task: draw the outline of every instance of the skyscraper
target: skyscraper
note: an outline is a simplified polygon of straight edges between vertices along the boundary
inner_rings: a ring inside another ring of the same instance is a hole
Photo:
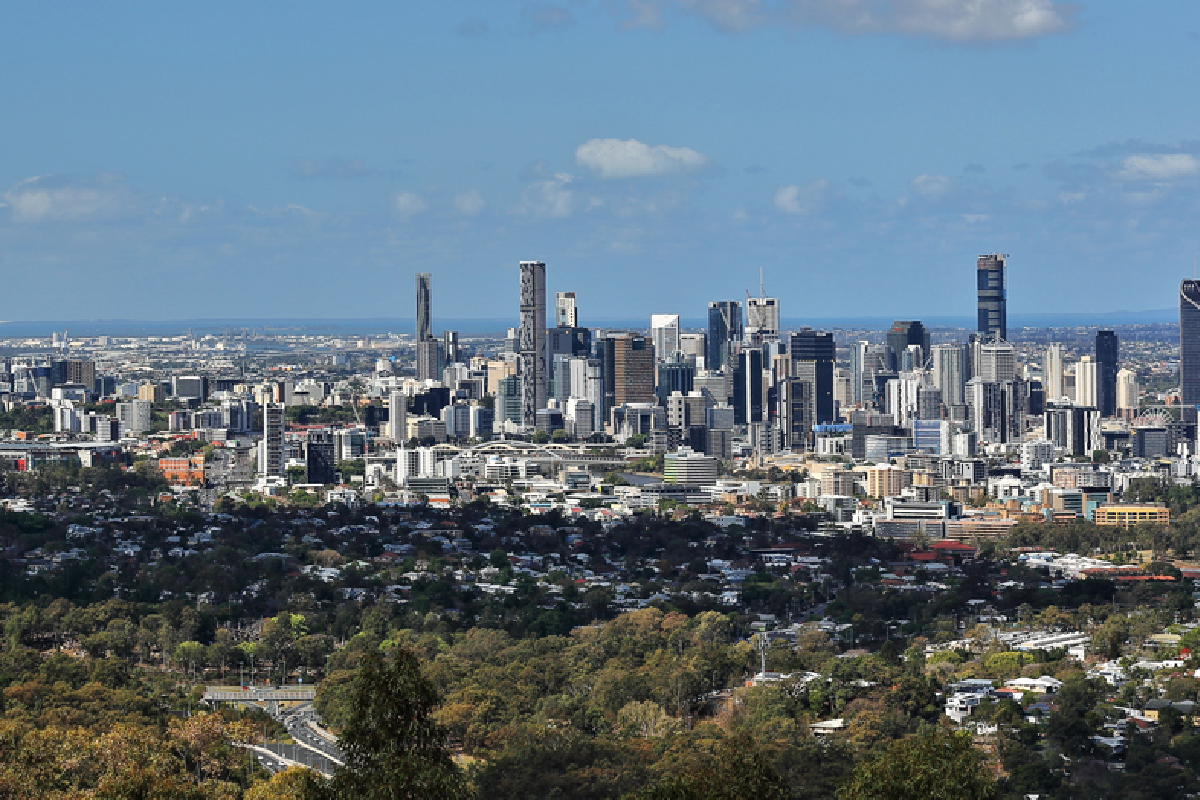
[[[1006,283],[1005,276],[1007,255],[994,253],[977,257],[977,333],[986,340],[1007,338],[1006,298]]]
[[[614,399],[614,405],[620,405],[624,403],[656,403],[655,386],[655,359],[653,345],[645,336],[633,334],[612,338]]]
[[[1003,341],[993,341],[980,346],[979,371],[978,377],[987,382],[1002,382],[1014,380],[1017,372],[1015,350],[1013,346]]]
[[[791,335],[789,350],[792,363],[792,376],[812,384],[811,400],[816,424],[835,422],[835,407],[833,399],[833,379],[836,356],[836,347],[832,333],[805,328]]]
[[[432,337],[431,302],[431,273],[416,273],[416,324],[415,335],[418,342],[426,341]]]
[[[1182,280],[1180,287],[1180,363],[1181,403],[1186,406],[1194,406],[1200,404],[1200,280]]]
[[[1088,355],[1083,355],[1076,367],[1075,399],[1076,405],[1098,407],[1098,374],[1097,363]]]
[[[565,328],[572,328],[577,327],[577,319],[576,296],[575,292],[558,292],[556,295],[556,304],[555,327]]]
[[[740,341],[743,334],[741,307],[738,301],[713,301],[708,304],[708,333],[706,357],[706,369],[711,370],[718,370],[726,366],[730,343]]]
[[[754,329],[761,340],[771,340],[779,336],[780,322],[779,302],[777,298],[765,297],[747,298],[747,327]]]
[[[1096,404],[1102,417],[1113,417],[1116,413],[1116,393],[1119,358],[1119,339],[1113,330],[1099,330],[1096,334],[1095,342],[1096,378]]]
[[[1136,372],[1128,369],[1120,369],[1117,376],[1116,406],[1118,410],[1138,408],[1139,392]]]
[[[1065,394],[1064,377],[1064,347],[1058,343],[1052,343],[1048,345],[1043,365],[1043,376],[1046,401],[1058,402]]]
[[[941,392],[942,402],[948,407],[965,405],[965,348],[959,344],[939,344],[931,347],[932,382]]]
[[[522,424],[533,428],[536,424],[538,410],[546,406],[547,394],[546,378],[547,374],[545,339],[546,334],[545,263],[538,261],[523,261],[519,263],[520,279],[519,373],[522,389]]]
[[[655,349],[656,359],[661,362],[672,358],[676,352],[681,351],[680,332],[680,320],[678,314],[652,314],[651,319],[651,335]]]
[[[284,421],[284,404],[271,402],[264,405],[263,410],[264,435],[260,443],[259,462],[259,474],[264,477],[282,477],[284,473],[283,459]]]
[[[887,335],[887,343],[892,352],[890,368],[897,371],[903,369],[902,358],[907,348],[911,345],[920,346],[922,362],[930,358],[930,335],[920,321],[895,321]],[[923,368],[923,363],[911,366],[911,370]]]

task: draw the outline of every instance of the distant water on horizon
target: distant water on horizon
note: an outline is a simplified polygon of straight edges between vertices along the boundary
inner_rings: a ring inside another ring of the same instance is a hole
[[[92,337],[105,335],[119,337],[174,336],[190,332],[196,335],[224,334],[245,330],[259,332],[357,336],[396,333],[413,335],[415,321],[411,318],[322,319],[312,318],[234,318],[230,319],[139,320],[112,319],[106,320],[0,321],[0,338],[38,338],[66,331],[75,336]],[[1145,311],[1123,311],[1094,313],[1041,313],[1009,315],[1009,328],[1061,328],[1177,324],[1179,315],[1176,308]],[[928,328],[974,329],[975,317],[896,315],[888,317],[881,316],[785,318],[780,321],[783,328],[789,330],[805,326],[830,329],[885,330],[897,319],[920,319]],[[507,328],[517,326],[518,318],[434,318],[434,330],[455,330],[465,336],[503,336]],[[648,329],[649,315],[643,319],[581,319],[587,328]],[[681,325],[686,329],[702,329],[708,325],[704,318],[681,317]]]

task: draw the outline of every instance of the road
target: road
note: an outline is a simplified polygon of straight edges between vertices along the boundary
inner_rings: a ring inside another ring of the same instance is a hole
[[[316,725],[316,712],[308,702],[291,710],[282,716],[281,720],[292,737],[299,745],[311,751],[318,756],[339,765],[344,761],[344,755],[333,741],[331,736],[323,736],[311,728],[310,723]]]

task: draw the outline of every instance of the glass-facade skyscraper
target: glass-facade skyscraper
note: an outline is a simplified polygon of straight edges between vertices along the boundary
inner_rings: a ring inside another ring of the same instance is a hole
[[[995,253],[977,256],[977,332],[983,340],[1000,339],[1007,339],[1006,296],[1006,280],[1005,276],[1007,255]]]
[[[1116,415],[1116,397],[1117,375],[1119,364],[1119,342],[1116,333],[1110,330],[1098,330],[1095,336],[1096,385],[1097,405],[1102,417],[1111,417]]]
[[[1200,405],[1200,281],[1191,279],[1181,281],[1180,290],[1180,363],[1181,403],[1185,406],[1193,406]]]
[[[740,303],[736,301],[715,301],[708,304],[708,333],[705,365],[708,370],[718,370],[725,366],[730,343],[740,341],[743,335],[743,328]]]

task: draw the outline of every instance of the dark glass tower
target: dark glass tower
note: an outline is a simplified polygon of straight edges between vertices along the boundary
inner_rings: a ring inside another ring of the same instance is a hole
[[[893,372],[902,369],[903,354],[909,345],[919,345],[922,349],[922,359],[926,361],[930,358],[930,335],[920,321],[895,321],[887,335],[887,343],[891,351],[889,366]]]
[[[820,424],[835,421],[835,407],[833,395],[834,369],[836,358],[836,347],[832,333],[805,328],[792,334],[789,349],[792,365],[792,376],[812,384],[812,398],[815,409],[815,423]]]
[[[977,330],[979,335],[986,340],[998,338],[1007,340],[1006,297],[1005,272],[1007,255],[994,253],[986,255],[980,255],[977,259]]]
[[[1102,417],[1111,417],[1116,415],[1116,381],[1119,359],[1119,339],[1113,330],[1100,330],[1096,332],[1095,345],[1095,356],[1097,364],[1097,406]]]
[[[1182,280],[1180,288],[1180,366],[1181,402],[1186,407],[1200,405],[1200,280]]]
[[[708,330],[705,365],[708,370],[718,370],[725,366],[729,343],[741,340],[743,333],[740,302],[736,301],[715,301],[708,304]]]

